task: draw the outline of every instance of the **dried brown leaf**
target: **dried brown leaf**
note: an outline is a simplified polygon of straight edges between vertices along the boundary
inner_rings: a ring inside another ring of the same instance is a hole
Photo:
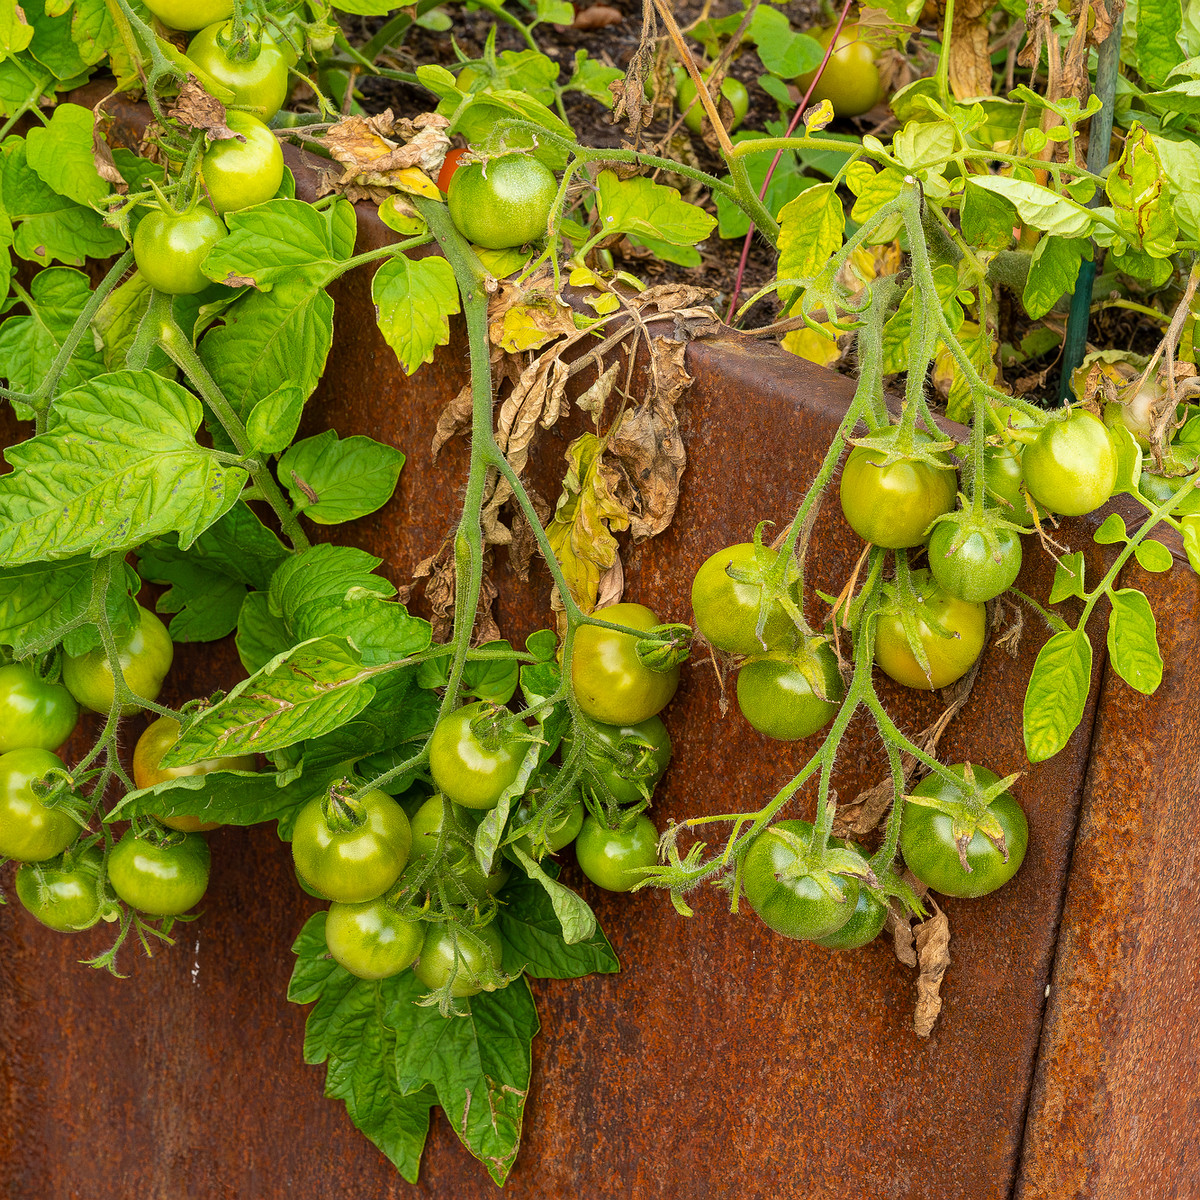
[[[576,405],[579,409],[592,415],[598,424],[602,415],[604,407],[614,388],[618,372],[621,365],[619,361],[615,361],[598,375],[597,379],[576,399]]]
[[[949,953],[950,931],[948,916],[943,910],[937,910],[933,916],[918,926],[915,932],[915,946],[920,971],[917,982],[917,1002],[914,1018],[914,1029],[919,1037],[929,1037],[942,1006],[940,989],[944,975],[951,961]]]
[[[343,175],[335,181],[328,179],[338,191],[353,188],[395,188],[436,198],[440,195],[428,175],[436,174],[450,144],[444,132],[446,120],[433,114],[424,114],[412,120],[395,122],[390,109],[371,117],[349,116],[328,130],[323,140],[333,159],[344,167]],[[396,141],[407,134],[412,141]]]
[[[107,127],[112,123],[102,109],[115,93],[109,93],[93,106],[92,154],[95,166],[102,179],[113,186],[114,190],[123,195],[128,193],[128,185],[116,167],[110,146],[106,139]]]
[[[647,31],[645,22],[655,23],[653,5],[647,3],[644,7],[643,39],[632,56],[623,79],[613,81],[609,86],[614,99],[611,120],[614,125],[625,120],[625,132],[631,136],[636,136],[653,120],[653,103],[645,98],[645,81],[653,68],[655,55],[653,38],[646,36]]]
[[[641,542],[662,532],[671,521],[678,501],[680,482],[686,463],[686,455],[673,403],[651,399],[636,409],[626,410],[610,439],[610,448],[623,467],[630,492],[624,499],[631,515],[630,526],[634,542]]]
[[[623,23],[624,16],[619,10],[605,4],[593,4],[577,12],[573,24],[574,29],[582,31],[589,31]]]
[[[537,548],[537,542],[532,529],[523,512],[518,510],[512,521],[512,538],[509,548],[509,561],[514,572],[521,581],[527,582],[529,577],[529,565]],[[543,527],[550,518],[551,508],[548,501],[533,488],[526,486],[526,493]]]
[[[424,580],[424,597],[430,610],[434,641],[448,641],[453,631],[455,592],[455,575],[453,541],[451,537],[445,539],[435,554],[423,559],[413,571],[413,582]],[[492,559],[490,548],[485,547],[480,594],[471,641],[474,646],[496,640],[501,636],[491,608],[498,594],[496,586],[491,577]],[[410,586],[401,589],[406,603],[414,588]]]
[[[470,430],[473,407],[472,387],[468,384],[462,388],[452,401],[448,403],[439,416],[431,448],[431,458],[435,460],[443,446],[455,435]]]
[[[188,74],[168,115],[179,123],[194,129],[203,130],[211,141],[234,139],[245,141],[244,137],[235,133],[225,124],[226,108],[206,91],[195,75]]]
[[[641,292],[626,298],[629,306],[644,313],[649,311],[664,313],[692,307],[715,294],[713,289],[677,283],[650,286]]]
[[[959,0],[955,7],[949,54],[949,80],[953,94],[959,101],[992,95],[992,70],[989,51],[989,28],[990,12],[993,6],[991,0]]]

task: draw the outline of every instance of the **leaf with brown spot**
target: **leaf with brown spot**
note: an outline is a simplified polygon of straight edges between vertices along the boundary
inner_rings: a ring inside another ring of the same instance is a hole
[[[454,436],[470,429],[472,420],[473,406],[472,387],[468,384],[462,388],[452,401],[448,403],[439,416],[431,448],[431,459],[436,460],[441,448]]]
[[[629,528],[629,513],[617,498],[615,490],[619,477],[617,471],[603,461],[603,445],[596,435],[586,432],[573,442],[567,451],[568,469],[554,517],[547,528],[547,536],[575,601],[586,612],[590,612],[596,603],[600,576],[614,566],[618,544],[612,533]]]
[[[573,310],[554,301],[535,296],[531,303],[515,304],[506,308],[501,317],[489,323],[489,336],[493,344],[513,355],[540,348],[556,338],[576,333]]]
[[[948,917],[944,910],[936,910],[935,915],[919,925],[915,933],[915,945],[920,971],[917,982],[917,1002],[914,1018],[914,1029],[919,1037],[929,1037],[942,1006],[940,989],[944,975],[951,961],[949,953],[950,933]]]
[[[634,542],[641,542],[662,532],[670,523],[677,505],[681,478],[686,465],[686,454],[673,404],[648,399],[639,409],[625,411],[610,439],[610,448],[623,467],[630,494],[624,498],[631,515],[630,526]]]
[[[992,70],[989,52],[989,24],[993,0],[959,0],[955,7],[949,52],[949,80],[953,94],[959,101],[992,95]]]
[[[246,140],[231,130],[225,122],[226,114],[225,106],[208,93],[194,74],[188,74],[168,115],[177,122],[191,128],[204,131],[211,141],[235,139]]]

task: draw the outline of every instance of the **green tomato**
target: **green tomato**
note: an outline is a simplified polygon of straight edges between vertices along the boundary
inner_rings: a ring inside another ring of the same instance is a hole
[[[619,726],[596,723],[588,749],[587,759],[593,771],[619,804],[633,804],[649,797],[668,765],[672,750],[671,739],[659,716],[653,716],[642,722]],[[562,741],[562,751],[565,762],[574,742],[569,731]]]
[[[246,112],[232,111],[226,113],[226,124],[238,137],[211,142],[200,163],[203,185],[217,214],[240,210],[263,203],[276,195],[283,181],[284,161],[278,140],[262,121]]]
[[[788,876],[798,858],[791,845],[777,832],[792,833],[806,842],[812,837],[812,826],[803,820],[784,820],[767,829],[749,847],[743,865],[742,881],[748,902],[767,926],[786,937],[801,940],[826,938],[842,929],[855,913],[860,889],[856,880],[839,876],[832,876],[840,897],[828,896],[811,875]]]
[[[888,906],[860,885],[857,903],[846,924],[833,933],[823,937],[813,939],[817,945],[829,950],[851,950],[860,948],[875,940],[883,928],[887,918]]]
[[[466,848],[457,844],[449,850],[447,857],[455,878],[465,890],[463,894],[451,898],[464,903],[480,901],[488,894],[495,895],[509,878],[509,866],[504,860],[497,858],[490,873],[485,876],[474,857]],[[412,860],[435,854],[445,815],[445,798],[440,794],[435,794],[423,803],[411,819],[412,841]],[[473,832],[479,814],[471,810],[460,810],[460,817],[465,817],[469,832]]]
[[[0,754],[27,747],[54,751],[65,742],[75,727],[79,714],[79,705],[64,686],[45,682],[29,667],[19,664],[0,666]]]
[[[411,827],[402,807],[388,794],[376,789],[367,792],[359,802],[346,802],[359,823],[354,825],[335,808],[327,820],[323,796],[314,797],[300,811],[293,830],[292,851],[297,874],[330,901],[349,904],[374,899],[390,889],[399,877],[408,860],[412,842]]]
[[[101,896],[102,855],[98,847],[92,847],[76,857],[69,867],[60,858],[37,866],[24,863],[16,875],[16,894],[24,908],[43,925],[60,932],[85,930],[98,922],[108,909]]]
[[[506,713],[497,713],[494,705],[480,701],[465,705],[442,718],[435,727],[430,744],[430,770],[435,786],[452,801],[466,808],[485,810],[495,807],[503,793],[517,778],[529,744],[504,726]],[[478,730],[474,727],[478,721],[484,727]]]
[[[134,258],[141,276],[155,289],[170,295],[196,294],[213,282],[201,272],[201,265],[212,249],[228,232],[222,220],[207,208],[197,207],[189,211],[177,214],[156,210],[147,212],[139,223],[133,237]]]
[[[913,547],[925,544],[927,527],[935,518],[955,509],[957,493],[957,475],[949,460],[943,469],[912,458],[900,458],[885,466],[886,452],[872,447],[857,446],[852,449],[843,468],[840,487],[841,504],[847,521],[859,536],[873,544],[893,549]],[[918,441],[929,441],[928,435],[919,434]]]
[[[131,828],[110,852],[108,867],[110,883],[117,896],[138,911],[155,916],[176,916],[194,907],[204,895],[208,884],[210,868],[210,852],[206,840],[199,834],[172,834],[170,843],[161,844],[146,838],[137,838]]]
[[[65,770],[65,764],[55,755],[43,749],[17,749],[0,756],[0,858],[9,858],[22,862],[41,862],[55,857],[68,848],[78,837],[81,827],[65,806],[58,804],[49,806],[36,796],[32,785],[53,769]]]
[[[858,25],[852,22],[844,25],[838,36],[834,51],[821,74],[811,95],[810,104],[828,99],[838,117],[855,117],[867,112],[882,100],[883,91],[874,48],[863,36]],[[816,33],[816,39],[823,49],[829,46],[835,31],[832,27]],[[816,75],[816,70],[798,77],[797,82],[801,89],[806,91]]]
[[[636,655],[637,637],[591,625],[584,625],[576,634],[572,659],[572,686],[577,702],[585,714],[602,723],[619,726],[639,723],[660,712],[674,695],[679,679],[679,668],[657,673],[643,665]],[[661,624],[651,609],[638,604],[622,603],[600,610],[593,614],[613,623],[647,631]]]
[[[576,839],[575,849],[578,863],[585,876],[600,887],[613,892],[630,892],[643,878],[639,870],[657,864],[658,831],[648,817],[640,815],[625,830],[613,830],[592,815],[588,815]]]
[[[404,919],[388,903],[384,896],[356,904],[332,903],[327,916],[325,934],[327,946],[334,959],[350,973],[360,978],[374,980],[390,977],[412,966],[421,950],[426,930],[423,923]]]
[[[472,996],[489,987],[487,976],[501,968],[502,945],[498,932],[490,925],[467,932],[458,930],[453,924],[430,924],[428,928],[414,970],[417,977],[429,990],[437,990],[450,983],[450,996],[457,998]]]
[[[227,20],[233,14],[233,0],[146,0],[146,7],[168,27],[186,32],[198,30],[212,23]]]
[[[1006,854],[981,832],[976,831],[967,845],[966,855],[969,871],[963,870],[953,834],[951,817],[944,812],[922,805],[906,802],[902,818],[900,848],[906,863],[915,876],[935,891],[945,895],[967,898],[983,896],[1001,887],[1015,875],[1025,857],[1029,838],[1028,822],[1018,802],[1007,792],[1002,792],[990,803],[988,811],[998,820],[1004,836]],[[937,775],[929,775],[912,789],[912,794],[954,802],[962,800],[961,792]],[[998,782],[998,777],[988,769],[972,766],[973,773],[980,786],[988,787]],[[966,778],[963,765],[955,765],[948,768],[955,776]]]
[[[586,816],[582,798],[577,796],[567,808],[546,825],[544,842],[539,843],[538,850],[544,849],[551,853],[556,853],[576,839]],[[531,805],[527,796],[519,806],[510,821],[510,827],[515,829],[527,824],[536,817],[538,810]],[[532,835],[527,834],[513,843],[530,857],[537,859],[542,855],[534,850]]]
[[[264,122],[269,122],[283,105],[288,89],[288,57],[268,32],[258,30],[258,53],[252,57],[235,57],[236,49],[230,45],[233,31],[232,22],[205,26],[192,40],[187,49],[187,56],[203,70],[234,93],[234,104]],[[245,49],[253,50],[252,44]]]
[[[837,713],[844,689],[835,654],[825,642],[814,642],[793,652],[778,651],[748,659],[739,670],[737,681],[737,697],[740,711],[757,731],[773,738],[790,741],[808,737],[829,723]],[[814,690],[814,678],[823,695]]]
[[[954,542],[963,531],[961,526],[948,521],[936,525],[929,539],[928,554],[932,575],[947,593],[964,600],[982,602],[992,599],[1010,588],[1020,572],[1023,554],[1019,537],[1007,528],[996,529],[999,550],[993,553],[983,533],[978,531],[969,532],[965,540],[955,550]]]
[[[1106,426],[1088,410],[1076,410],[1066,420],[1049,422],[1023,452],[1023,470],[1028,490],[1038,502],[1053,512],[1068,516],[1077,516],[1092,512],[1110,498],[1117,481],[1118,455],[1116,443]]]
[[[1023,453],[1021,446],[1016,442],[998,446],[987,446],[984,452],[984,481],[987,495],[990,501],[994,502],[1004,518],[1029,529],[1033,528],[1034,518],[1026,502],[1027,494],[1024,488]]]
[[[156,700],[173,660],[173,644],[167,629],[153,613],[139,606],[139,623],[129,634],[117,639],[119,663],[126,684],[135,696]],[[114,702],[114,678],[102,645],[81,656],[64,656],[63,682],[72,695],[86,708],[107,716]],[[136,701],[122,705],[121,715],[128,716],[140,710]]]
[[[679,110],[685,114],[683,120],[685,126],[695,135],[701,133],[706,112],[701,103],[692,103],[698,92],[690,75],[681,72],[678,77],[676,102]],[[720,94],[729,104],[732,115],[726,128],[731,133],[740,126],[749,109],[749,95],[744,83],[731,76],[726,76],[721,83]],[[702,77],[708,85],[711,72],[704,72]]]
[[[796,628],[787,612],[777,600],[771,604],[764,623],[762,644],[756,635],[762,592],[760,584],[740,582],[730,577],[728,569],[754,565],[756,556],[754,543],[739,543],[721,550],[709,557],[698,570],[692,584],[691,597],[697,627],[710,644],[729,653],[751,655],[778,648],[795,637]],[[794,562],[788,565],[786,577],[790,596],[798,606],[799,598],[796,583],[800,577],[798,567]],[[778,557],[772,552],[768,552],[772,563]]]
[[[927,570],[912,571],[913,587],[924,599],[917,609],[917,635],[931,667],[927,676],[909,646],[899,614],[896,610],[881,610],[876,625],[875,662],[891,678],[905,686],[920,690],[932,690],[948,686],[966,674],[982,652],[986,634],[986,609],[983,603],[966,601],[949,594],[932,579]],[[934,623],[945,629],[943,633],[934,628]]]
[[[557,195],[558,183],[553,173],[535,158],[525,154],[510,154],[490,161],[459,166],[449,181],[447,200],[451,217],[459,231],[472,243],[488,249],[501,249],[520,246],[546,236],[550,212]]]

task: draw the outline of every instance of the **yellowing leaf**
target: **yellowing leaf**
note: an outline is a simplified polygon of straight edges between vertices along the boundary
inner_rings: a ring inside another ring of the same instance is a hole
[[[830,337],[823,337],[807,327],[788,332],[782,340],[783,348],[800,357],[822,366],[829,366],[837,362],[841,357],[843,352],[837,340],[838,331],[830,322],[822,322],[821,327],[829,331]]]

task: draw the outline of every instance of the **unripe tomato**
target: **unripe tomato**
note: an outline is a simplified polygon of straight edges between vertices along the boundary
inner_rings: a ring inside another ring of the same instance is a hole
[[[526,154],[508,154],[485,163],[474,163],[459,167],[449,181],[447,202],[454,224],[470,242],[488,249],[500,249],[519,246],[545,237],[551,208],[558,192],[558,183],[553,173],[535,158]]]
[[[179,214],[156,210],[145,213],[135,231],[132,245],[138,270],[153,288],[170,295],[189,295],[199,293],[213,282],[201,272],[201,265],[211,250],[228,232],[222,220],[207,207],[198,207]]]
[[[905,686],[920,690],[931,690],[947,686],[967,673],[981,653],[986,635],[986,609],[984,604],[963,600],[949,594],[932,579],[927,570],[912,571],[913,588],[925,599],[917,607],[917,634],[929,662],[930,674],[926,675],[908,644],[899,614],[895,611],[881,611],[876,628],[875,660],[885,674]],[[941,626],[947,634],[939,633],[930,622]]]
[[[637,640],[634,636],[585,624],[576,634],[572,659],[572,687],[580,708],[595,720],[611,725],[637,724],[660,712],[674,695],[679,679],[678,667],[665,672],[652,671],[641,663],[636,654]],[[596,615],[614,623],[648,631],[661,623],[650,609],[638,604],[622,603],[600,610]]]
[[[655,716],[636,724],[616,726],[597,723],[594,729],[594,740],[587,756],[592,767],[618,804],[632,804],[650,796],[670,761],[672,746],[669,734],[660,718]],[[574,736],[569,732],[563,737],[562,750],[564,761],[570,753]]]
[[[506,861],[497,857],[489,874],[485,876],[473,854],[456,842],[448,851],[447,857],[455,878],[465,891],[452,899],[466,903],[470,900],[481,900],[488,894],[495,895],[509,878],[509,867]],[[410,857],[414,860],[435,854],[445,816],[445,798],[440,794],[435,794],[426,800],[411,818],[412,848]],[[469,823],[483,815],[468,810],[461,814]],[[468,825],[468,830],[473,832],[473,826]]]
[[[92,847],[77,857],[69,869],[61,859],[35,866],[28,864],[21,865],[16,877],[16,891],[21,904],[40,923],[59,932],[80,931],[91,927],[100,920],[104,912],[100,894],[100,876],[103,856],[97,847]]]
[[[269,122],[282,106],[288,91],[288,58],[270,34],[265,31],[257,31],[259,48],[256,56],[242,58],[231,56],[232,23],[217,22],[205,27],[193,38],[188,47],[187,56],[203,70],[235,94],[234,103],[264,122]]]
[[[728,574],[728,570],[753,566],[756,561],[756,549],[753,543],[739,543],[712,554],[698,570],[692,584],[691,599],[698,629],[714,647],[731,653],[750,655],[777,648],[795,636],[796,628],[787,612],[777,600],[773,602],[767,614],[763,630],[763,645],[756,636],[762,590],[761,584],[737,581]],[[792,599],[798,604],[799,598],[795,583],[799,576],[799,568],[793,563],[788,565],[785,579]],[[778,555],[768,551],[770,561],[774,562]]]
[[[798,740],[812,735],[831,721],[845,692],[835,655],[826,643],[812,643],[793,652],[777,651],[747,660],[737,675],[737,697],[739,708],[752,726],[761,733],[779,740]],[[823,696],[815,691],[809,675],[814,676]]]
[[[928,554],[931,571],[935,579],[949,594],[964,600],[983,602],[1000,595],[1012,585],[1020,571],[1023,556],[1019,537],[1007,528],[995,530],[999,549],[994,553],[982,531],[970,531],[958,549],[953,549],[954,542],[965,530],[959,525],[946,521],[936,525],[929,541]]]
[[[874,107],[884,96],[876,60],[876,51],[864,38],[857,23],[846,23],[841,30],[834,50],[812,93],[810,104],[829,99],[838,117],[859,116]],[[813,35],[823,48],[830,44],[834,30],[830,27]],[[798,77],[797,84],[806,91],[816,74],[815,70]]]
[[[943,468],[915,459],[904,457],[885,465],[885,450],[855,445],[844,464],[840,486],[840,497],[844,515],[855,532],[867,542],[893,549],[915,547],[926,542],[925,530],[936,517],[952,511],[956,504],[957,476],[950,462]],[[919,434],[918,441],[930,441],[927,435]]]
[[[21,664],[10,664],[0,668],[0,754],[19,749],[34,748],[54,751],[69,737],[78,720],[79,706],[67,688],[40,679],[33,670]]]
[[[388,904],[385,896],[355,904],[332,903],[327,916],[325,934],[327,946],[334,959],[350,973],[360,978],[374,980],[390,977],[412,966],[421,950],[426,930],[424,924],[403,918]]]
[[[187,32],[198,30],[210,24],[227,20],[233,14],[233,0],[147,0],[146,7],[168,27]]]
[[[694,134],[701,134],[704,119],[707,115],[702,103],[691,104],[697,93],[696,87],[690,75],[680,72],[677,87],[677,106],[684,114],[683,123]],[[728,75],[721,81],[720,96],[727,100],[732,110],[732,117],[727,126],[727,132],[731,133],[739,127],[748,112],[749,96],[746,87],[740,80]],[[702,77],[707,83],[712,72],[704,72]]]
[[[35,794],[32,785],[53,769],[65,769],[65,764],[55,755],[43,749],[21,749],[0,755],[0,858],[9,858],[22,862],[40,862],[54,857],[68,848],[80,833],[80,825],[66,808],[59,803],[49,807]]]
[[[135,695],[150,700],[156,700],[173,659],[173,645],[168,630],[153,613],[139,606],[139,623],[132,632],[117,640],[119,663],[126,684]],[[63,666],[63,682],[74,697],[86,708],[107,715],[114,701],[114,677],[102,645],[82,656],[65,656]],[[139,706],[132,701],[122,705],[121,715],[128,716],[138,711]]]
[[[451,980],[450,995],[456,998],[472,996],[484,990],[486,975],[502,966],[502,944],[498,933],[492,925],[470,930],[470,935],[459,931],[452,924],[430,924],[413,971],[423,984],[432,990],[439,989]]]
[[[617,892],[630,892],[643,878],[640,869],[656,865],[658,835],[652,820],[641,814],[624,830],[611,829],[593,815],[588,815],[576,839],[575,850],[578,863],[585,876],[604,889]]]
[[[206,840],[198,834],[183,834],[178,841],[161,844],[146,838],[137,838],[131,828],[110,852],[108,867],[110,883],[116,895],[138,911],[155,916],[175,916],[186,912],[198,903],[207,889],[210,869],[210,851]]]
[[[574,841],[580,831],[586,815],[582,799],[577,796],[567,809],[546,826],[543,845],[548,852],[555,853]],[[510,826],[514,829],[526,824],[534,817],[536,811],[525,798],[520,804],[510,821]],[[513,843],[531,857],[536,858],[532,835],[526,835]]]
[[[216,212],[220,214],[239,210],[265,202],[275,196],[283,180],[284,160],[278,140],[262,121],[246,112],[232,111],[226,113],[226,124],[238,137],[212,142],[204,153],[201,164],[201,174],[204,186]]]
[[[485,726],[494,721],[497,726],[503,726],[503,717],[489,717],[496,709],[486,702],[475,702],[463,706],[441,719],[435,728],[430,743],[430,770],[435,786],[453,802],[472,809],[489,809],[495,807],[503,793],[517,778],[529,744],[502,727],[477,733],[472,724],[482,719]]]
[[[257,765],[254,756],[227,756],[204,760],[181,767],[162,769],[159,764],[162,758],[179,738],[180,725],[174,718],[162,717],[155,721],[144,731],[135,747],[133,762],[133,777],[137,788],[147,788],[163,782],[221,771],[253,771]],[[203,832],[218,828],[219,822],[206,822],[194,815],[160,816],[163,824],[183,832]]]
[[[1092,512],[1110,498],[1117,481],[1118,457],[1116,443],[1106,426],[1088,410],[1074,411],[1066,420],[1049,422],[1023,453],[1023,470],[1028,490],[1038,502],[1053,512],[1068,516],[1077,516]]]

